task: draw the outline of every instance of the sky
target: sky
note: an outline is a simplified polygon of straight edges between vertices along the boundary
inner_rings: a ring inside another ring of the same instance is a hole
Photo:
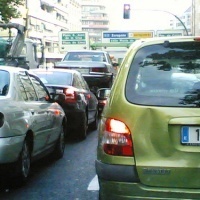
[[[179,16],[192,5],[192,0],[114,0],[116,1],[110,0],[106,0],[105,4],[109,13],[110,25],[110,29],[115,30],[134,30],[132,29],[141,30],[148,30],[152,29],[153,30],[166,29],[169,24],[169,19],[175,19],[174,15]],[[123,4],[127,3],[131,5],[131,16],[129,20],[123,20]],[[112,5],[114,1],[114,6]]]

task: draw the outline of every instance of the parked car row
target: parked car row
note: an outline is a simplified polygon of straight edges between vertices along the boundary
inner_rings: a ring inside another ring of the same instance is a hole
[[[65,68],[60,69],[54,68],[36,69],[28,70],[16,67],[0,66],[0,148],[1,152],[0,159],[0,166],[3,169],[0,173],[9,175],[9,178],[16,177],[18,183],[22,184],[26,182],[30,173],[31,163],[36,160],[50,154],[57,159],[63,157],[65,146],[65,139],[69,136],[75,136],[81,139],[86,139],[88,129],[92,130],[96,130],[98,126],[99,114],[102,110],[104,105],[100,105],[101,99],[101,90],[92,90],[91,86],[97,87],[106,86],[110,86],[113,77],[110,69],[111,65],[92,61],[91,66],[95,63],[96,69],[91,70],[89,69],[83,71],[82,67],[79,69],[73,67],[69,69]],[[102,59],[102,62],[110,62],[108,55],[99,52],[93,56],[92,51],[90,53],[93,57]],[[83,53],[79,54],[88,59],[88,55]],[[84,75],[87,70],[91,75]],[[106,68],[101,70],[101,67]]]

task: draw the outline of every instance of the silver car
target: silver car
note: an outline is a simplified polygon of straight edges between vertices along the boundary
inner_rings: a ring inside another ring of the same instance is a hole
[[[17,182],[21,184],[25,182],[29,175],[31,162],[50,152],[58,159],[62,157],[64,152],[65,143],[64,139],[66,127],[66,118],[63,110],[55,100],[55,99],[60,100],[64,96],[58,95],[52,99],[43,83],[35,76],[31,74],[27,70],[19,68],[1,66],[0,69],[0,153],[0,167],[6,169],[6,173],[11,177],[17,177]],[[3,169],[1,173],[5,173]]]

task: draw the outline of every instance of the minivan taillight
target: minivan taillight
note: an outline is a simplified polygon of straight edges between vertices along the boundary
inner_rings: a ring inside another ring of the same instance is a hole
[[[126,125],[122,122],[118,120],[114,119],[107,119],[105,122],[105,127],[103,135],[102,142],[103,149],[106,154],[118,156],[133,156],[133,145],[130,131]]]
[[[71,103],[73,103],[77,101],[77,95],[76,91],[72,90],[74,89],[68,88],[66,89],[64,89],[64,93],[66,96],[66,97],[65,101]]]

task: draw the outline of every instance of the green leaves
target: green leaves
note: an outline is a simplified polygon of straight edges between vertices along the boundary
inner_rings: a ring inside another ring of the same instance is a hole
[[[19,6],[25,6],[25,0],[0,0],[0,13],[1,21],[5,23],[7,23],[13,18],[17,18],[21,16],[20,9],[19,11]]]

